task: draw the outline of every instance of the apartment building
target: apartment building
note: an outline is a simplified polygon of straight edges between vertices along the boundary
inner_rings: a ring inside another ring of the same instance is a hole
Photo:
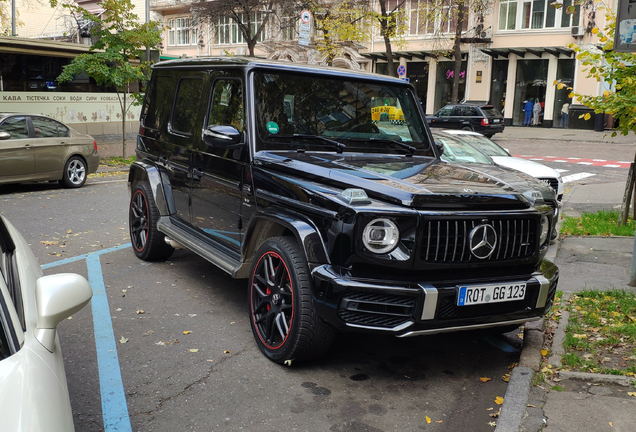
[[[483,15],[471,14],[463,29],[462,45],[462,65],[459,92],[461,100],[489,102],[502,111],[508,125],[523,125],[523,106],[529,100],[539,100],[543,108],[542,127],[558,126],[562,107],[566,102],[576,109],[576,102],[568,98],[570,86],[580,93],[596,95],[602,91],[598,83],[586,77],[576,59],[573,50],[567,47],[571,42],[593,46],[598,41],[590,31],[594,26],[604,27],[604,14],[593,0],[575,7],[575,13],[566,13],[573,0],[557,0],[558,8],[553,7],[554,0],[495,0]],[[427,114],[433,113],[450,101],[454,70],[454,59],[449,55],[455,29],[452,19],[438,18],[434,23],[427,19],[424,9],[433,4],[427,0],[407,0],[403,5],[409,20],[402,47],[393,46],[395,68],[403,64],[406,68],[406,77],[415,87]],[[194,27],[189,10],[190,0],[151,0],[151,10],[161,15],[165,26],[163,52],[167,56],[200,56],[247,55],[247,47],[236,24],[227,19],[214,23],[207,22]],[[298,45],[297,31],[277,32],[278,25],[269,25],[257,45],[255,55],[263,58],[322,64],[325,59],[311,46],[305,47]],[[351,46],[333,62],[337,66],[386,73],[387,66],[385,45],[376,28],[364,46]],[[448,0],[442,4],[452,16],[452,3]],[[566,84],[566,88],[558,89],[554,81]],[[397,0],[389,0],[389,10],[397,4]],[[615,0],[610,0],[608,7],[613,8]]]

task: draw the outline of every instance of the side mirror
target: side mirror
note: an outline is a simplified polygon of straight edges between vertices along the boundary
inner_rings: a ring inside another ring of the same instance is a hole
[[[1,131],[0,134],[0,140],[7,140],[11,138],[11,135],[7,132]]]
[[[445,148],[443,144],[437,141],[435,141],[435,144],[439,152],[439,156],[441,157],[444,153]]]
[[[89,283],[83,276],[70,273],[65,273],[41,277],[36,282],[36,299],[38,316],[35,335],[38,341],[50,352],[54,352],[56,328],[59,323],[84,307],[90,300],[92,296],[92,290]]]
[[[213,146],[225,146],[240,143],[242,137],[242,133],[232,126],[220,125],[215,125],[203,130],[203,141],[207,144]]]

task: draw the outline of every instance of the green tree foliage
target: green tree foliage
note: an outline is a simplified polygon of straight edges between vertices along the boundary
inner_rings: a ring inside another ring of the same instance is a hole
[[[332,66],[335,58],[342,53],[342,49],[346,44],[367,42],[369,36],[373,17],[369,0],[340,0],[332,2],[317,1],[308,3],[305,7],[313,12],[315,28],[323,37],[316,41],[316,49],[326,55],[327,65]]]
[[[569,46],[575,50],[578,58],[584,67],[583,71],[587,72],[587,76],[611,85],[612,90],[605,90],[602,95],[593,96],[572,92],[569,97],[575,97],[585,105],[591,108],[597,113],[612,114],[614,118],[618,120],[618,126],[611,136],[616,136],[617,132],[626,135],[631,131],[636,131],[636,54],[613,51],[616,22],[616,16],[611,10],[605,10],[606,25],[603,31],[595,27],[590,31],[599,38],[600,49],[595,46],[586,48],[573,44]],[[554,81],[559,89],[564,88],[564,84]],[[590,118],[590,114],[586,114],[586,120]]]
[[[118,98],[120,102],[123,133],[122,139],[123,157],[126,158],[125,139],[125,130],[126,116],[131,104],[127,104],[126,97],[130,84],[137,82],[146,83],[150,74],[150,62],[138,60],[144,56],[146,49],[154,48],[162,41],[157,22],[140,23],[137,15],[133,13],[134,6],[130,0],[102,0],[99,4],[105,12],[99,17],[76,5],[63,5],[73,13],[81,15],[93,23],[92,34],[94,41],[89,53],[78,54],[69,65],[65,66],[58,78],[59,82],[72,81],[75,75],[85,73],[96,81],[99,86],[103,84],[115,87]],[[136,92],[133,104],[139,104],[142,96]]]

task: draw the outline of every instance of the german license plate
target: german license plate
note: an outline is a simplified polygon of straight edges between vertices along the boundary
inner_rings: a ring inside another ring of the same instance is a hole
[[[500,121],[500,119],[493,119],[493,123],[499,123]]]
[[[457,306],[463,306],[492,303],[521,300],[525,298],[526,292],[526,282],[515,282],[517,283],[497,284],[473,285],[459,286],[457,300]]]

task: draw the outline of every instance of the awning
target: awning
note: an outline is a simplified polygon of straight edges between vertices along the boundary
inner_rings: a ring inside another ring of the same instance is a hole
[[[408,60],[418,59],[425,60],[429,58],[438,58],[442,57],[451,58],[452,56],[451,51],[447,50],[441,51],[398,51],[393,53],[394,58],[404,57]],[[375,61],[382,60],[386,61],[387,57],[386,52],[373,52],[371,53],[360,53],[361,56],[369,58]],[[462,60],[467,60],[468,56],[468,52],[462,52]]]
[[[571,57],[574,52],[572,49],[559,46],[560,47],[533,47],[529,48],[527,47],[519,48],[515,47],[503,48],[479,48],[482,52],[495,58],[499,56],[507,58],[511,52],[519,57],[524,58],[526,54],[532,54],[538,57],[541,57],[543,52],[546,52],[557,57],[561,55]]]

